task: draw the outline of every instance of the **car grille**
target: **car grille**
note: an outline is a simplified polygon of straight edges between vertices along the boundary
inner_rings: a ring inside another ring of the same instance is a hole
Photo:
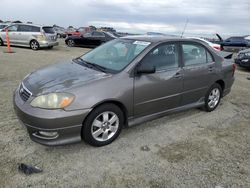
[[[19,89],[19,94],[23,101],[27,101],[32,94],[23,84],[22,82]]]

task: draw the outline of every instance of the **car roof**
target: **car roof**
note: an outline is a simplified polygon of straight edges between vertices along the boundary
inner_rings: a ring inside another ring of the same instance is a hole
[[[173,41],[180,41],[197,42],[202,43],[202,41],[196,39],[184,38],[178,37],[162,36],[140,35],[136,35],[134,36],[130,36],[120,37],[123,39],[129,39],[133,40],[144,41],[154,43],[164,42]]]

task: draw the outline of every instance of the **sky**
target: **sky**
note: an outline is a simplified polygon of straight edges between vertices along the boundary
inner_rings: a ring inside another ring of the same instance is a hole
[[[77,28],[83,26],[94,25],[98,27],[102,26],[113,27],[118,31],[125,32],[139,33],[154,32],[159,32],[180,35],[184,28],[186,22],[187,24],[185,35],[195,35],[200,36],[213,35],[219,32],[222,36],[231,35],[250,35],[250,0],[160,0],[0,0],[1,7],[0,14],[0,20],[20,20],[25,22],[29,21],[40,24],[51,25],[55,24],[65,27],[71,25]]]

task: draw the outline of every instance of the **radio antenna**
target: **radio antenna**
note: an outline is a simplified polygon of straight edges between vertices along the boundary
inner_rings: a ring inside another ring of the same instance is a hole
[[[181,35],[181,39],[182,38],[185,32],[187,25],[189,21],[188,18],[185,23],[185,25]]]

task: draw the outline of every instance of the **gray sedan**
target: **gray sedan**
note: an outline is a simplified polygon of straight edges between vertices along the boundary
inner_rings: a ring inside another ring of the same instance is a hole
[[[186,39],[144,36],[135,36],[116,39],[104,44],[93,50],[71,61],[53,65],[33,72],[26,76],[14,93],[14,105],[17,116],[26,127],[32,140],[45,145],[59,145],[77,142],[83,140],[94,146],[101,146],[109,144],[118,137],[123,127],[137,124],[163,116],[169,113],[194,108],[201,107],[209,112],[215,110],[222,97],[229,93],[234,80],[234,73],[235,67],[231,60],[223,57],[205,43],[191,39]]]

